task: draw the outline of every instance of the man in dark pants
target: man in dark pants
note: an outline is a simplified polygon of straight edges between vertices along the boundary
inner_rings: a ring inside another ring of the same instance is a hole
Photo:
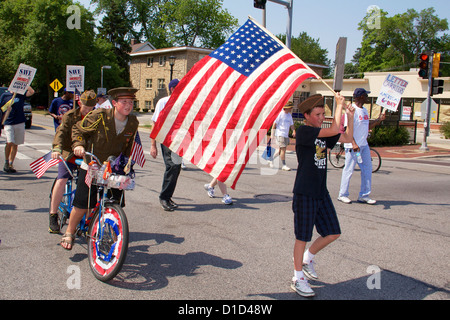
[[[159,197],[161,206],[166,211],[174,211],[178,206],[172,199],[172,197],[176,187],[177,180],[181,170],[181,157],[174,153],[168,148],[161,143],[161,149],[164,162],[166,167],[165,169],[161,193]],[[152,120],[155,124],[161,111],[165,106],[170,97],[170,95],[179,82],[179,79],[174,79],[169,84],[169,96],[163,98],[159,100],[156,106]],[[157,148],[155,139],[151,139],[151,146],[150,153],[153,158],[157,158]]]

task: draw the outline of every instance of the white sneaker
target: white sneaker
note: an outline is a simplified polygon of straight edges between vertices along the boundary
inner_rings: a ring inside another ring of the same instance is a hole
[[[291,171],[291,167],[290,169],[287,165],[283,165],[282,170],[287,171]]]
[[[209,185],[210,184],[206,184],[205,183],[204,188],[207,192],[207,193],[210,198],[214,198],[215,194],[214,188]]]
[[[339,196],[337,199],[337,200],[342,202],[346,204],[350,204],[352,202],[351,199],[350,199],[347,197],[343,196]]]
[[[302,270],[305,276],[311,280],[318,280],[318,277],[315,271],[314,266],[315,263],[312,259],[309,264],[304,264]]]
[[[358,200],[358,202],[362,203],[366,203],[367,204],[372,205],[376,204],[376,200],[371,199],[368,197],[359,197]]]
[[[232,198],[227,194],[225,194],[222,199],[222,202],[226,205],[230,205],[234,202],[232,202]]]
[[[292,279],[291,288],[293,290],[300,295],[304,297],[311,297],[315,295],[314,291],[313,291],[309,285],[308,281],[303,278],[297,280],[294,276]]]

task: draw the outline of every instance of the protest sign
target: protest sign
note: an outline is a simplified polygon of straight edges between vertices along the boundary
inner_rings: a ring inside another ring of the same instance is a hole
[[[31,83],[34,78],[37,69],[30,66],[24,64],[20,64],[14,78],[10,84],[9,88],[8,89],[9,91],[14,93],[24,95],[26,92],[28,87]]]
[[[76,89],[80,92],[84,92],[84,66],[80,66],[68,65],[66,67],[66,90],[68,91],[75,92],[75,88]]]
[[[383,107],[391,111],[396,112],[398,107],[400,103],[401,97],[408,84],[408,82],[395,76],[391,74],[388,74],[382,86],[380,93],[376,102],[379,106]]]

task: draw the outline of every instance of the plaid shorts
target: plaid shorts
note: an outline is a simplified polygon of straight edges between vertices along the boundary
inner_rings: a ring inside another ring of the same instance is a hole
[[[340,226],[335,209],[329,194],[328,194],[322,199],[318,199],[308,196],[300,194],[294,194],[292,207],[294,214],[294,230],[296,239],[302,241],[308,242],[311,241],[314,225],[318,233],[323,237],[331,235],[341,234]]]

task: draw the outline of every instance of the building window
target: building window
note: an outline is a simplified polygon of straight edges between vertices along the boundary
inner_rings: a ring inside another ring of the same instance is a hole
[[[165,89],[165,79],[158,79],[158,89],[160,90]]]
[[[152,67],[153,65],[153,57],[148,57],[147,60],[147,67]]]
[[[159,64],[160,66],[164,66],[166,62],[166,56],[160,56],[159,59]]]
[[[146,79],[146,89],[152,89],[152,79]]]
[[[151,101],[146,100],[145,103],[145,109],[147,109],[151,110],[151,104],[152,106]]]

